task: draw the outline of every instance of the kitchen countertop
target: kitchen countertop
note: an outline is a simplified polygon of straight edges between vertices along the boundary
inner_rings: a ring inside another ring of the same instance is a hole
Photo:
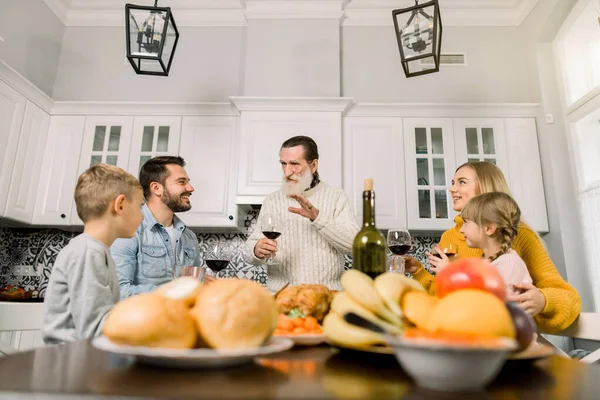
[[[87,340],[63,345],[48,347],[0,358],[0,398],[63,398],[68,395],[97,399],[136,398],[177,399],[206,398],[262,398],[326,398],[463,399],[519,398],[536,399],[595,399],[600,389],[600,367],[556,356],[535,362],[509,361],[495,380],[485,391],[471,394],[440,394],[415,387],[392,356],[366,356],[362,353],[342,352],[324,345],[318,347],[298,348],[272,356],[258,359],[256,363],[245,366],[211,370],[176,370],[147,367],[135,364],[131,359],[106,353],[92,347]]]

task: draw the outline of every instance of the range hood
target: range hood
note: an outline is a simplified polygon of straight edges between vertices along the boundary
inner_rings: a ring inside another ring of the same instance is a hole
[[[298,135],[310,136],[315,140],[319,148],[319,172],[322,179],[333,186],[342,187],[342,117],[352,105],[352,98],[334,97],[230,97],[230,101],[240,114],[240,138],[238,166],[238,181],[236,195],[236,205],[260,207],[267,195],[279,189],[283,180],[278,156],[281,144],[288,138]]]

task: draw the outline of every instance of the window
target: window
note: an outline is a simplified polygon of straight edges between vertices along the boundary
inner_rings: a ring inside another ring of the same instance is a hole
[[[559,74],[563,87],[566,119],[568,123],[567,135],[573,150],[572,159],[576,176],[576,193],[580,211],[587,264],[594,297],[596,310],[600,310],[600,260],[597,255],[600,242],[600,33],[600,0],[580,0],[575,6],[563,25],[555,42],[555,52]]]

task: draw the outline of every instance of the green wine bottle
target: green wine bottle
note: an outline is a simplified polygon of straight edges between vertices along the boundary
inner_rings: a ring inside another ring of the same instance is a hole
[[[365,273],[373,278],[385,272],[386,268],[386,263],[387,249],[385,237],[375,226],[375,194],[373,190],[373,180],[369,178],[364,180],[363,203],[363,227],[357,234],[353,242],[353,268]]]

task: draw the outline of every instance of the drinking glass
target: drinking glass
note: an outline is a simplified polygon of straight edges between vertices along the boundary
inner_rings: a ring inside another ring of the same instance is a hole
[[[224,269],[229,265],[230,259],[226,254],[226,247],[223,243],[217,242],[214,246],[210,245],[205,262],[208,268],[216,274]]]
[[[442,246],[443,245],[439,244],[438,245],[444,254],[448,257],[450,261],[453,261],[454,257],[456,257],[458,251],[457,246],[458,245],[452,244],[446,244]],[[433,253],[436,257],[441,258],[441,255],[437,253]]]
[[[202,282],[204,278],[206,271],[206,267],[200,266],[181,266],[180,272],[179,273],[179,277],[190,276]]]
[[[402,227],[400,228],[393,228],[388,231],[387,239],[388,247],[394,255],[392,261],[389,271],[403,273],[405,272],[405,260],[403,256],[411,249],[411,237],[407,228]]]
[[[281,234],[280,228],[278,223],[275,217],[271,215],[266,216],[261,225],[261,231],[265,237],[272,240],[276,240]],[[273,257],[269,257],[267,260],[266,265],[274,265],[277,263],[273,259]]]

